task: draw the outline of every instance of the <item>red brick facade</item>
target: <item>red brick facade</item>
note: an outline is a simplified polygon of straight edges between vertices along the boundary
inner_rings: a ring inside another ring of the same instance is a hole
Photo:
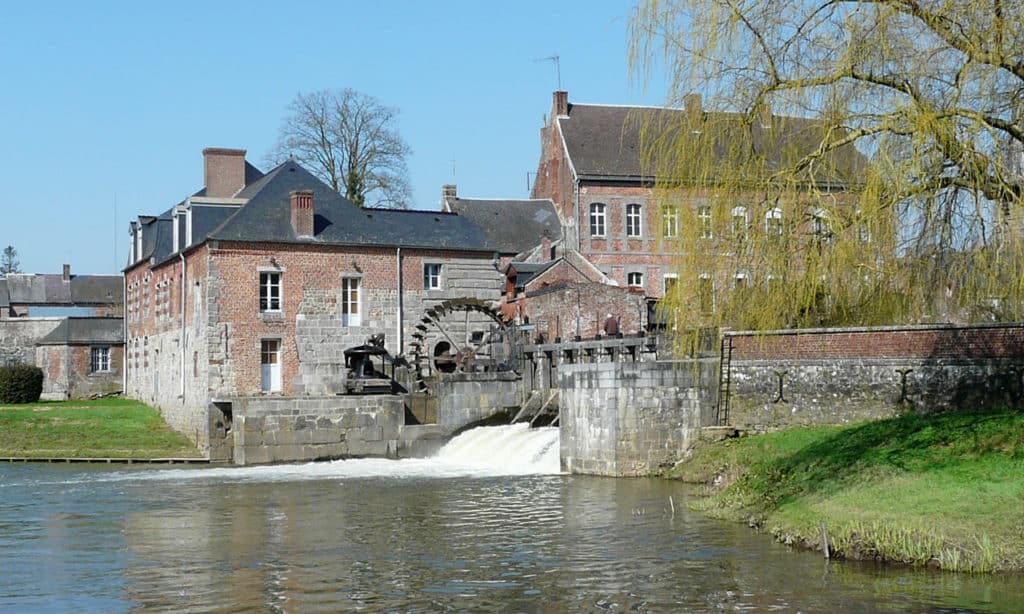
[[[1016,358],[1024,357],[1024,325],[1002,325],[962,327],[955,326],[866,329],[846,329],[798,330],[764,334],[735,334],[728,337],[731,342],[733,360],[868,359],[896,358],[927,359]]]

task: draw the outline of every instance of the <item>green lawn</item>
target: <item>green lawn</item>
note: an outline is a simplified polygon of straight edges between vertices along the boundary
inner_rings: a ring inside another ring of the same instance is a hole
[[[709,514],[762,526],[783,540],[820,548],[820,523],[824,520],[832,549],[857,558],[878,558],[918,565],[928,564],[955,571],[1024,570],[1024,414],[1018,410],[969,414],[913,415],[844,427],[802,428],[705,445],[674,470],[673,476],[689,481],[712,484],[711,496],[696,505]]]
[[[155,409],[137,401],[116,398],[87,401],[44,402],[19,405],[0,405],[0,457],[48,458],[119,458],[142,459],[202,457],[189,440],[169,428]]]

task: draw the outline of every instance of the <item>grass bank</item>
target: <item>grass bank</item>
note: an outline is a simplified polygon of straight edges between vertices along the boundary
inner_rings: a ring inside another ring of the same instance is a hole
[[[189,458],[201,456],[188,439],[170,429],[155,409],[137,401],[116,398],[86,401],[43,402],[23,405],[0,405],[0,457],[43,458],[117,458],[122,459]]]
[[[690,482],[709,484],[709,496],[695,505],[712,516],[751,523],[788,542],[820,550],[822,541],[820,523],[824,521],[832,553],[851,558],[872,559],[961,571],[1024,570],[1024,414],[1020,410],[970,414],[912,415],[843,427],[803,428],[703,445],[672,471],[672,476]]]

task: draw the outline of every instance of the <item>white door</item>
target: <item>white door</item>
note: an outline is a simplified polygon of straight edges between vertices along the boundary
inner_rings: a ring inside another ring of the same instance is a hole
[[[276,392],[280,391],[282,386],[281,381],[280,340],[262,340],[261,345],[261,390],[267,392]]]

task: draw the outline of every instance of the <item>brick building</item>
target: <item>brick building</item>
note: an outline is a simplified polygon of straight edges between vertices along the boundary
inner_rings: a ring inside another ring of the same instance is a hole
[[[693,247],[678,244],[681,207],[691,207],[699,221],[729,215],[732,224],[748,227],[782,225],[779,209],[761,210],[753,197],[741,203],[717,198],[712,188],[681,189],[677,201],[668,206],[656,201],[654,191],[655,175],[641,160],[645,125],[667,126],[683,139],[710,130],[728,131],[729,138],[750,139],[752,148],[761,148],[770,163],[785,155],[777,149],[809,153],[821,137],[820,125],[814,120],[768,114],[748,130],[732,129],[740,124],[741,115],[705,112],[699,95],[688,96],[683,109],[569,103],[567,91],[554,92],[550,117],[541,130],[541,155],[531,197],[552,200],[562,223],[565,248],[577,250],[618,285],[641,289],[647,297],[660,298],[677,277],[673,267],[673,253]],[[850,178],[860,178],[868,161],[850,145],[832,156],[834,176],[815,184],[820,193],[842,194],[851,188]]]
[[[191,436],[202,450],[210,447],[210,433],[225,422],[233,398],[266,394],[333,395],[344,390],[347,374],[343,350],[363,344],[370,335],[384,334],[387,351],[396,356],[409,353],[415,343],[426,353],[448,351],[450,344],[482,334],[493,321],[470,314],[452,320],[445,330],[430,330],[424,338],[416,331],[426,309],[459,297],[498,301],[501,281],[497,256],[483,231],[467,219],[454,213],[364,209],[348,201],[292,160],[264,174],[245,161],[244,150],[209,148],[203,151],[205,187],[157,216],[141,216],[131,224],[132,249],[125,273],[127,293],[126,393],[157,405],[173,427]]]
[[[123,277],[119,275],[73,275],[69,264],[65,264],[60,274],[9,274],[0,278],[0,364],[26,364],[39,366],[44,370],[43,398],[52,400],[78,398],[118,391],[122,386],[121,352],[123,345]]]

